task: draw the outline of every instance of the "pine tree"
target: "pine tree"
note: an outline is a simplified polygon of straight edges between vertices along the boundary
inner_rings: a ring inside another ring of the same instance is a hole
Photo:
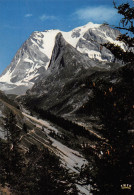
[[[131,161],[133,161],[132,156],[132,152],[130,152],[131,148],[131,138],[129,134],[128,135],[128,130],[133,128],[133,110],[132,106],[133,102],[133,84],[134,72],[131,65],[128,65],[115,72],[120,77],[120,82],[115,83],[113,84],[106,79],[98,78],[96,81],[96,86],[93,90],[94,96],[94,100],[93,100],[95,107],[96,105],[98,115],[103,126],[102,130],[104,137],[109,141],[102,143],[98,141],[98,157],[94,157],[93,169],[92,173],[90,167],[89,168],[90,178],[92,175],[92,180],[95,185],[96,183],[96,189],[100,191],[93,194],[121,194],[121,184],[125,183],[132,184],[133,178],[132,174],[133,165],[130,164]],[[126,76],[130,71],[133,76]]]
[[[114,6],[114,8],[117,9],[118,13],[123,16],[122,17],[120,24],[118,27],[115,28],[125,31],[125,33],[120,35],[121,36],[117,37],[117,40],[122,41],[126,44],[127,48],[127,51],[125,51],[118,46],[111,43],[107,43],[103,45],[108,49],[114,54],[115,58],[120,60],[124,63],[129,63],[127,62],[133,63],[134,59],[134,6],[132,6],[127,2],[117,6],[116,2],[114,1],[113,0]]]
[[[134,20],[133,22],[134,18],[134,9],[133,5],[132,8],[128,2],[124,3],[120,4],[122,5],[117,6],[115,1],[113,1],[114,5],[114,8],[117,9],[118,13],[123,16],[123,17],[120,22],[121,24],[122,25],[117,28],[125,30],[128,32],[126,33],[131,32],[134,36]],[[132,46],[133,46],[133,43],[132,43],[127,40],[126,40],[129,45]]]
[[[8,116],[5,119],[5,130],[7,135],[6,136],[7,140],[5,147],[5,154],[4,158],[5,162],[5,174],[6,182],[12,185],[16,185],[17,184],[17,180],[19,176],[21,173],[23,165],[24,160],[22,156],[21,150],[19,145],[20,141],[21,131],[17,125],[17,123],[15,115],[11,112],[10,112]]]
[[[46,194],[51,195],[65,195],[70,194],[75,195],[79,194],[77,192],[76,186],[73,185],[70,176],[69,176],[67,171],[62,167],[58,157],[57,157],[53,154],[47,149],[39,149],[36,145],[32,145],[26,155],[26,156],[28,162],[26,167],[23,173],[23,176],[19,179],[20,184],[18,187],[18,191],[22,193],[20,194],[30,194],[35,195],[39,194],[42,195]],[[23,193],[21,191],[22,188]]]

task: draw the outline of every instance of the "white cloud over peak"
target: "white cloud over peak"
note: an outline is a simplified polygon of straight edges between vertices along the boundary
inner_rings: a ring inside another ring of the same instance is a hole
[[[93,22],[91,21],[98,23],[109,22],[115,19],[116,19],[116,18],[118,14],[117,15],[117,10],[114,9],[114,8],[102,6],[97,6],[99,7],[89,7],[83,8],[78,10],[74,13],[77,18],[81,20],[89,21]]]
[[[40,16],[40,20],[42,21],[49,20],[53,20],[57,19],[55,16],[51,15],[42,14],[44,15]]]
[[[31,17],[34,15],[30,13],[26,14],[25,15],[26,18]]]

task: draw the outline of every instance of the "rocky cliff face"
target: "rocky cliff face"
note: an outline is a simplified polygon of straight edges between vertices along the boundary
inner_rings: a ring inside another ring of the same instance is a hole
[[[11,63],[8,67],[3,73],[0,78],[0,84],[1,90],[3,90],[7,93],[24,94],[26,90],[32,87],[42,74],[45,75],[49,74],[48,67],[51,63],[51,68],[53,67],[54,61],[51,57],[55,58],[57,57],[51,54],[54,53],[53,49],[56,50],[56,47],[53,46],[58,45],[59,50],[58,52],[61,52],[64,46],[64,44],[68,44],[72,45],[72,50],[76,52],[78,51],[83,54],[87,57],[81,58],[87,61],[87,59],[92,59],[96,61],[106,62],[110,62],[114,61],[114,57],[112,53],[101,45],[109,41],[112,43],[120,45],[124,50],[126,46],[122,43],[116,40],[117,36],[120,34],[119,31],[112,29],[105,25],[101,25],[90,23],[86,25],[81,27],[76,28],[69,32],[64,32],[57,30],[50,30],[42,32],[34,32],[18,51],[13,59]],[[60,42],[59,45],[57,44],[57,40],[61,40],[54,37],[60,32],[67,43]],[[55,60],[56,64],[57,62],[56,58]]]
[[[40,77],[37,83],[35,83],[32,89],[28,90],[23,102],[28,101],[32,102],[37,101],[37,106],[46,110],[50,110],[56,114],[72,116],[72,114],[78,110],[88,101],[90,96],[92,96],[92,91],[90,88],[91,83],[93,83],[92,79],[92,75],[96,75],[93,77],[99,77],[99,73],[103,77],[105,77],[105,74],[109,74],[114,69],[119,67],[119,65],[111,63],[105,63],[97,61],[91,59],[86,55],[84,55],[78,51],[72,46],[66,42],[61,33],[57,33],[55,44],[52,54],[51,60],[47,70],[49,75]],[[85,82],[86,79],[91,77],[91,81],[89,83],[89,87],[87,87],[88,83]],[[36,103],[31,104],[36,106]]]
[[[53,50],[52,55],[49,66],[48,67],[48,71],[55,71],[55,72],[61,69],[62,68],[68,68],[69,66],[69,69],[74,67],[75,71],[78,71],[82,67],[88,69],[91,65],[91,63],[88,63],[92,61],[92,66],[96,66],[98,64],[92,60],[90,60],[87,56],[82,54],[78,51],[72,46],[68,43],[66,42],[61,33],[58,33],[55,39],[55,45]]]
[[[27,94],[31,94],[31,95],[35,94],[37,96],[43,95],[45,92],[51,99],[54,95],[54,99],[56,94],[59,90],[61,90],[64,85],[74,79],[87,72],[88,71],[92,72],[94,70],[109,69],[110,67],[107,63],[103,64],[104,63],[97,61],[93,61],[95,60],[91,59],[86,55],[84,55],[75,49],[73,46],[66,42],[61,33],[58,33],[55,39],[55,45],[53,50],[52,55],[47,71],[47,73],[49,74],[40,76],[40,79],[35,84],[32,88],[32,89],[27,92]],[[53,91],[53,95],[50,93]],[[47,98],[49,102],[49,98],[47,97]]]

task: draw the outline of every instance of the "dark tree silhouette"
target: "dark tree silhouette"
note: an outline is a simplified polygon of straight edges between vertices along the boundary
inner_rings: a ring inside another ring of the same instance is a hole
[[[104,46],[108,49],[114,54],[115,58],[120,60],[125,63],[129,63],[128,62],[132,63],[134,60],[134,6],[132,6],[127,2],[120,5],[117,5],[116,1],[113,1],[115,9],[117,9],[118,13],[123,16],[119,24],[119,26],[115,27],[115,28],[126,31],[125,32],[125,34],[121,34],[117,39],[117,40],[122,41],[125,43],[127,48],[126,51],[125,51],[118,46],[115,45],[110,43],[104,44]]]
[[[17,126],[16,116],[11,112],[7,115],[5,119],[5,124],[4,124],[6,135],[6,140],[4,143],[4,150],[2,154],[3,156],[4,162],[3,162],[4,176],[3,176],[5,180],[8,184],[15,185],[13,184],[17,183],[17,179],[22,170],[23,166],[23,162],[24,162],[23,156],[21,152],[21,150],[19,146],[20,140],[20,136],[21,131],[20,130]]]

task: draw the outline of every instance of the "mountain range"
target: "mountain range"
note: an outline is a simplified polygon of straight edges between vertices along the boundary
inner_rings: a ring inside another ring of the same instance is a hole
[[[32,33],[28,40],[27,39],[22,46],[17,52],[11,63],[5,70],[0,77],[0,88],[4,91],[9,94],[13,94],[22,95],[36,83],[40,77],[47,77],[54,68],[54,59],[56,62],[56,56],[54,56],[55,51],[56,47],[60,48],[58,52],[62,52],[62,47],[66,46],[72,48],[71,53],[75,52],[75,58],[78,54],[79,63],[83,62],[83,69],[87,68],[90,66],[104,67],[107,62],[115,62],[116,60],[113,54],[107,49],[102,45],[109,42],[117,45],[126,50],[126,47],[124,43],[116,40],[120,33],[118,30],[112,28],[107,25],[103,24],[102,25],[98,24],[88,23],[87,25],[73,29],[73,30],[68,32],[64,32],[59,30],[46,30],[42,32],[37,31]],[[58,35],[62,36],[62,42]]]

